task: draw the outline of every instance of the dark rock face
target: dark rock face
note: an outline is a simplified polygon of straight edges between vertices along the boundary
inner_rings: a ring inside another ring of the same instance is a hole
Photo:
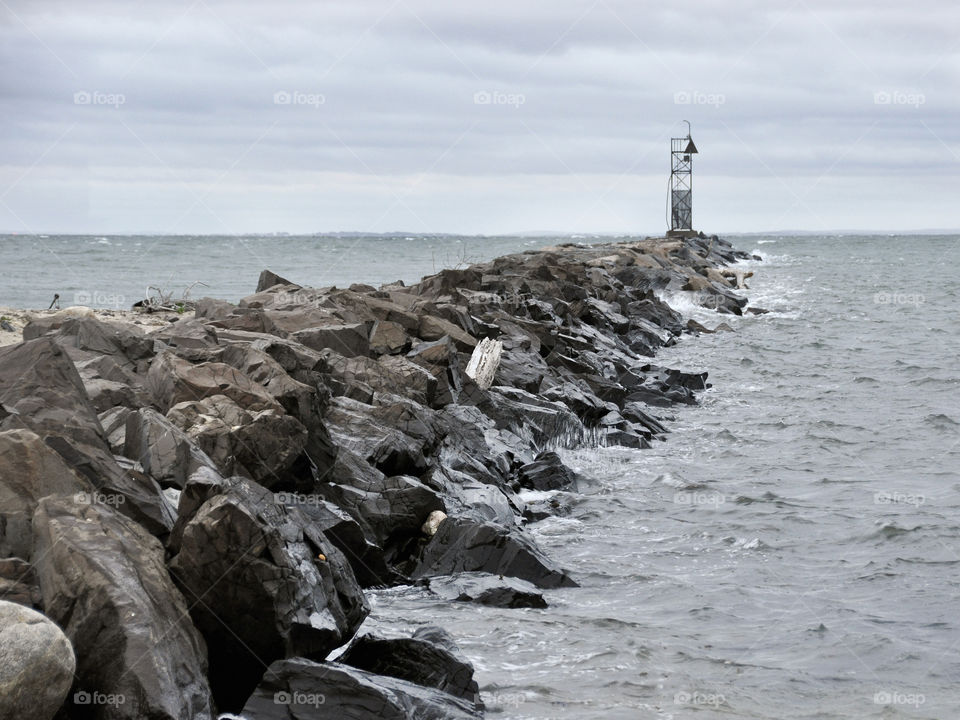
[[[458,518],[449,518],[440,524],[436,534],[425,548],[411,577],[417,578],[477,571],[525,579],[540,588],[577,587],[577,583],[548,559],[531,540],[517,528],[507,528],[491,522],[482,523]]]
[[[173,512],[156,483],[143,477],[128,474],[117,465],[106,441],[98,416],[87,395],[79,374],[67,355],[51,335],[28,342],[0,349],[0,400],[10,413],[0,423],[0,430],[23,428],[33,431],[77,473],[88,480],[97,491],[124,499],[117,506],[120,511],[143,525],[154,535],[165,536],[173,526]]]
[[[89,481],[75,473],[59,454],[46,445],[39,436],[28,430],[11,430],[0,432],[0,557],[29,557],[32,549],[32,537],[31,524],[34,512],[40,499],[46,495],[57,494],[91,493],[94,489]]]
[[[338,549],[297,509],[276,504],[274,495],[258,485],[239,477],[220,484],[206,484],[211,497],[193,510],[181,502],[179,549],[169,568],[191,604],[191,615],[208,642],[210,654],[210,679],[219,708],[237,711],[262,675],[265,663],[296,655],[321,659],[351,637],[369,610],[350,567]]]
[[[243,708],[242,716],[248,720],[305,720],[335,718],[346,720],[368,720],[373,717],[382,720],[464,720],[483,716],[470,702],[446,693],[403,680],[371,673],[338,663],[318,663],[300,658],[276,661],[268,669],[256,691]]]
[[[75,648],[77,663],[75,693],[97,693],[124,699],[105,711],[103,717],[185,720],[215,718],[207,681],[207,658],[203,639],[190,622],[186,603],[168,575],[161,544],[135,523],[101,502],[78,504],[72,496],[48,496],[40,502],[33,521],[36,543],[33,562],[41,588],[44,612],[61,626]]]
[[[183,488],[190,476],[201,467],[216,469],[216,463],[197,446],[189,436],[152,408],[142,408],[126,415],[123,451],[124,456],[139,463],[145,472],[162,486]]]
[[[519,579],[506,577],[498,578],[480,573],[462,573],[454,577],[434,577],[426,580],[430,591],[448,600],[463,602],[471,602],[482,605],[505,608],[526,608],[543,609],[549,606],[542,595],[533,584]]]
[[[357,637],[337,662],[373,673],[408,681],[426,687],[436,689],[465,700],[482,709],[482,702],[472,666],[460,653],[453,638],[441,628],[432,626],[418,629],[411,638],[395,639],[386,639],[368,635]]]
[[[554,452],[544,452],[537,456],[536,460],[521,467],[518,471],[518,481],[522,487],[537,490],[577,490],[578,475],[563,464],[559,456]]]

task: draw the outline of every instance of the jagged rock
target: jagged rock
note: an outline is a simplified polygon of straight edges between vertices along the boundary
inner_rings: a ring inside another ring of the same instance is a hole
[[[670,432],[658,420],[645,411],[644,406],[638,402],[628,402],[624,406],[621,412],[625,418],[646,428],[654,435],[662,435]]]
[[[200,401],[178,403],[169,410],[167,418],[194,441],[222,474],[248,477],[268,488],[284,482],[288,471],[300,457],[307,445],[308,433],[301,424],[278,408],[269,408],[249,413],[226,395],[212,395]]]
[[[327,470],[337,454],[323,419],[331,393],[323,381],[321,374],[313,369],[320,361],[320,356],[302,346],[291,344],[275,339],[256,341],[251,345],[235,344],[225,348],[221,355],[222,362],[237,368],[253,381],[260,384],[283,408],[287,413],[298,420],[307,431],[306,452],[319,473]]]
[[[615,408],[614,404],[600,400],[590,390],[573,383],[566,382],[554,386],[542,392],[541,397],[552,401],[564,403],[575,413],[586,426],[594,426],[602,417]]]
[[[332,324],[324,326],[307,328],[293,333],[293,338],[307,347],[319,351],[329,348],[346,357],[365,356],[369,355],[370,349],[370,343],[368,337],[369,327],[361,322],[350,324]]]
[[[8,601],[36,609],[41,609],[42,599],[35,574],[29,563],[18,557],[7,557],[0,559],[0,597]]]
[[[377,320],[374,324],[370,334],[369,342],[370,350],[377,355],[386,355],[401,354],[408,351],[412,341],[400,324],[394,322]]]
[[[461,573],[453,577],[434,577],[426,579],[430,591],[450,601],[471,602],[482,605],[505,608],[530,608],[543,609],[549,606],[542,595],[533,584],[516,578],[503,577],[499,578],[481,573]]]
[[[375,467],[388,475],[420,474],[428,467],[423,452],[425,444],[423,439],[419,440],[393,427],[382,425],[372,417],[373,407],[348,398],[338,397],[333,400],[326,419],[330,433],[340,447],[355,453]]]
[[[407,355],[408,359],[424,368],[437,378],[437,387],[432,406],[439,407],[456,402],[463,387],[456,344],[449,336],[445,336],[433,342],[421,343],[413,347]]]
[[[517,473],[518,481],[522,487],[537,490],[556,490],[577,491],[579,475],[564,465],[557,453],[551,451],[539,454],[534,462],[522,466]]]
[[[432,511],[445,509],[443,502],[436,493],[415,478],[401,475],[388,477],[368,466],[364,468],[365,463],[346,449],[337,459],[329,482],[317,485],[317,492],[348,513],[364,528],[366,536],[378,546],[385,548],[418,536],[420,528]]]
[[[508,528],[492,522],[480,523],[467,519],[450,517],[441,524],[436,534],[427,545],[411,576],[417,578],[447,575],[461,572],[478,571],[524,579],[542,588],[576,587],[577,583],[549,560],[530,538],[514,527]]]
[[[61,626],[75,648],[77,659],[75,693],[97,693],[124,699],[113,711],[106,709],[104,716],[185,720],[213,718],[213,710],[206,678],[207,664],[205,643],[188,619],[187,604],[168,577],[162,545],[138,525],[101,502],[79,504],[71,497],[49,496],[41,500],[33,521],[37,541],[33,562],[40,585],[46,614]],[[83,703],[83,695],[72,695],[73,704]]]
[[[29,557],[32,547],[31,521],[39,500],[46,495],[57,494],[90,493],[95,489],[87,479],[77,475],[66,463],[60,455],[45,444],[39,436],[29,430],[21,429],[0,432],[0,557]]]
[[[92,484],[99,493],[110,495],[117,500],[120,511],[140,523],[155,535],[166,536],[173,524],[173,512],[156,483],[137,475],[126,473],[118,466],[108,445],[97,415],[87,396],[81,379],[75,367],[52,335],[0,349],[0,394],[9,413],[0,422],[0,430],[29,429],[44,439],[47,446],[56,451],[73,470]]]
[[[293,283],[265,268],[260,274],[255,292],[259,293],[277,285],[292,285]]]
[[[476,339],[471,336],[458,326],[447,320],[428,314],[424,314],[419,318],[418,335],[424,341],[435,341],[447,337],[451,338],[457,349],[463,352],[472,352],[477,343]]]
[[[248,411],[256,411],[280,407],[266,389],[232,366],[218,362],[206,362],[195,365],[165,350],[158,355],[151,364],[146,385],[159,409],[165,413],[174,405],[181,402],[199,401],[214,395],[225,395]]]
[[[218,334],[214,327],[206,323],[201,319],[195,317],[188,319],[180,319],[173,323],[150,333],[147,337],[155,341],[154,347],[159,350],[165,348],[180,355],[189,356],[195,353],[201,356],[207,351],[215,349],[219,344]]]
[[[207,490],[214,494],[189,515],[196,496],[181,502],[182,531],[179,535],[179,551],[170,562],[171,571],[191,604],[191,615],[209,645],[211,687],[221,710],[237,711],[263,674],[263,664],[294,655],[321,658],[350,638],[368,613],[368,607],[350,567],[340,552],[298,508],[279,505],[271,492],[243,478],[232,478],[229,482],[208,484]]]
[[[375,393],[399,393],[421,404],[430,404],[433,400],[438,382],[434,376],[403,358],[394,356],[384,356],[377,360],[364,357],[346,358],[330,350],[322,351],[323,371],[328,378],[335,395],[339,395],[370,404]]]
[[[299,720],[325,720],[332,717],[344,720],[368,720],[373,717],[382,720],[465,720],[482,717],[481,712],[469,702],[440,691],[395,678],[378,675],[337,663],[318,663],[299,658],[276,661],[270,666],[256,690],[244,706],[242,714],[246,720],[288,720],[293,717]]]
[[[71,306],[53,313],[37,314],[31,317],[23,329],[23,341],[30,341],[42,336],[51,331],[59,329],[64,323],[74,319],[91,319],[95,317],[92,309],[84,306]]]
[[[371,635],[365,635],[355,639],[337,661],[361,670],[410,682],[424,687],[436,689],[467,701],[479,709],[483,707],[477,682],[474,678],[474,668],[462,655],[452,637],[444,629],[434,626],[426,626],[418,629],[411,638],[387,639]]]
[[[139,463],[143,471],[164,487],[174,486],[182,489],[187,480],[198,468],[205,467],[215,471],[217,464],[186,433],[167,418],[151,408],[143,408],[127,414],[124,433],[123,455]]]
[[[495,418],[498,428],[507,428],[520,435],[530,434],[538,447],[554,442],[561,446],[565,446],[577,443],[583,437],[584,429],[582,422],[563,402],[550,401],[513,387],[494,386],[490,397],[495,407]]]
[[[15,603],[0,600],[0,718],[30,718],[34,720],[49,720],[57,713],[73,682],[76,662],[72,646],[60,628],[41,613]]]
[[[298,507],[314,526],[324,534],[343,554],[349,563],[360,586],[364,588],[393,584],[400,579],[394,570],[389,568],[384,557],[384,550],[376,543],[368,539],[362,526],[342,509],[318,495],[306,495],[301,493],[279,492],[275,496],[280,504]],[[371,537],[376,535],[370,530]]]

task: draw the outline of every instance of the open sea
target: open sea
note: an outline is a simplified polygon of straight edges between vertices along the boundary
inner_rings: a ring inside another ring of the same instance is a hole
[[[423,624],[440,624],[452,632],[475,665],[490,718],[669,719],[960,718],[960,358],[960,237],[954,236],[728,236],[735,244],[764,258],[741,264],[756,272],[746,293],[752,304],[772,311],[763,316],[724,317],[694,306],[685,292],[668,295],[666,301],[708,327],[726,321],[735,331],[691,337],[661,352],[657,362],[691,371],[708,370],[712,384],[699,405],[654,412],[671,418],[669,439],[649,450],[585,449],[566,451],[565,458],[588,478],[569,515],[530,526],[543,548],[571,572],[583,587],[544,592],[550,608],[509,610],[440,601],[417,587],[369,592],[374,611],[368,625],[397,635]],[[436,270],[557,242],[554,238],[186,237],[0,236],[0,306],[46,307],[57,292],[62,303],[127,308],[154,284],[177,297],[193,280],[206,282],[192,293],[237,300],[253,292],[260,269],[268,268],[295,281],[316,286],[411,281]]]

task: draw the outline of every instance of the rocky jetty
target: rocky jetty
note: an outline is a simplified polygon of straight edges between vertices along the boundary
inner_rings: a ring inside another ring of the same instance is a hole
[[[438,273],[412,285],[310,288],[263,271],[255,293],[235,304],[205,297],[194,311],[149,326],[77,312],[26,321],[22,342],[0,348],[0,588],[3,598],[39,610],[11,630],[27,639],[5,654],[4,683],[33,669],[52,680],[36,690],[36,717],[188,719],[232,712],[248,718],[329,717],[479,717],[484,710],[472,668],[445,631],[428,627],[400,640],[357,633],[370,611],[363,588],[419,582],[447,601],[545,609],[542,589],[577,587],[577,579],[539,548],[524,526],[563,509],[555,500],[524,501],[524,492],[575,491],[582,480],[555,450],[585,444],[645,448],[668,432],[657,409],[694,401],[707,376],[657,366],[651,356],[695,328],[658,298],[661,291],[692,291],[697,302],[721,313],[741,314],[747,302],[734,292],[743,275],[723,270],[744,255],[716,236],[584,246],[570,243]],[[37,657],[38,618],[64,633],[54,657]],[[62,707],[64,667],[71,671],[76,670]]]

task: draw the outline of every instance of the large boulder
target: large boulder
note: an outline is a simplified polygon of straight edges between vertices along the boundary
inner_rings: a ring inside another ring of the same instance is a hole
[[[506,608],[526,608],[543,609],[548,607],[543,596],[532,583],[515,578],[505,577],[497,577],[481,573],[461,573],[452,577],[434,577],[424,580],[431,592],[449,601],[466,602],[487,606]]]
[[[208,484],[210,498],[194,509],[197,498],[181,497],[178,553],[170,562],[171,570],[191,603],[191,615],[209,644],[211,684],[220,709],[236,712],[254,689],[267,663],[293,655],[320,659],[352,637],[369,610],[350,567],[339,550],[295,507],[286,507],[276,502],[274,494],[244,478],[232,478],[229,482]]]
[[[474,678],[474,668],[460,652],[453,638],[442,627],[426,626],[418,629],[411,638],[387,639],[368,634],[355,639],[343,654],[337,659],[340,663],[373,673],[408,681],[426,687],[437,689],[467,701],[479,708],[483,706],[477,682]]]
[[[39,612],[15,603],[0,600],[0,718],[30,718],[34,720],[48,720],[54,717],[62,704],[73,682],[76,662],[72,645],[58,626]]]
[[[519,483],[524,488],[543,491],[554,490],[577,491],[579,475],[565,465],[556,452],[549,451],[539,454],[534,462],[526,464],[519,468],[517,475]]]
[[[90,482],[98,492],[123,499],[116,504],[122,512],[140,523],[155,535],[164,536],[173,526],[173,509],[162,495],[159,485],[144,476],[126,472],[115,461],[98,416],[88,397],[77,370],[54,336],[45,337],[0,349],[0,395],[7,410],[0,420],[0,430],[23,428],[33,431],[64,459],[65,463]]]
[[[194,441],[224,475],[243,475],[269,488],[284,481],[286,473],[300,457],[307,445],[308,433],[301,423],[278,408],[272,407],[257,411],[247,411],[226,395],[212,395],[201,400],[178,403],[170,409],[167,418]]]
[[[246,720],[324,720],[331,718],[342,720],[411,720],[464,720],[482,717],[481,712],[472,703],[444,692],[392,677],[378,675],[338,663],[319,663],[300,658],[276,661],[269,667],[261,683],[243,708],[242,715]]]
[[[516,527],[506,527],[493,522],[480,523],[470,519],[449,517],[441,523],[436,533],[426,546],[412,574],[413,579],[475,571],[524,579],[542,588],[576,587],[577,583],[565,572],[548,559],[529,537]]]
[[[110,705],[99,708],[98,716],[113,718],[148,718],[160,720],[212,719],[213,711],[207,680],[206,650],[203,639],[190,622],[187,603],[174,586],[165,566],[163,546],[140,526],[101,502],[78,503],[74,497],[48,496],[40,502],[33,521],[37,541],[33,559],[42,594],[44,611],[64,629],[76,652],[77,662],[74,703],[85,704],[100,696]]]
[[[387,424],[383,424],[375,418],[375,407],[344,397],[336,397],[333,401],[326,417],[329,432],[340,447],[356,454],[387,475],[420,474],[426,470],[427,464],[424,454],[426,439],[412,436]]]
[[[18,556],[23,558],[30,557],[32,546],[31,521],[38,502],[42,497],[53,494],[90,493],[94,488],[90,482],[73,471],[59,454],[46,445],[40,437],[31,431],[23,430],[0,431],[0,557]]]
[[[199,401],[214,395],[225,395],[248,411],[256,411],[280,407],[267,390],[234,367],[220,362],[204,362],[196,365],[166,350],[156,356],[149,369],[146,385],[159,409],[164,413],[179,402]]]
[[[183,488],[190,476],[201,467],[216,469],[216,464],[185,432],[155,410],[147,407],[126,414],[123,453],[125,457],[140,463],[142,469],[163,487]]]
[[[320,351],[329,348],[346,357],[365,356],[370,353],[370,343],[368,335],[369,327],[364,323],[351,323],[349,324],[333,324],[317,327],[312,327],[297,331],[292,336],[295,340],[312,349]]]

